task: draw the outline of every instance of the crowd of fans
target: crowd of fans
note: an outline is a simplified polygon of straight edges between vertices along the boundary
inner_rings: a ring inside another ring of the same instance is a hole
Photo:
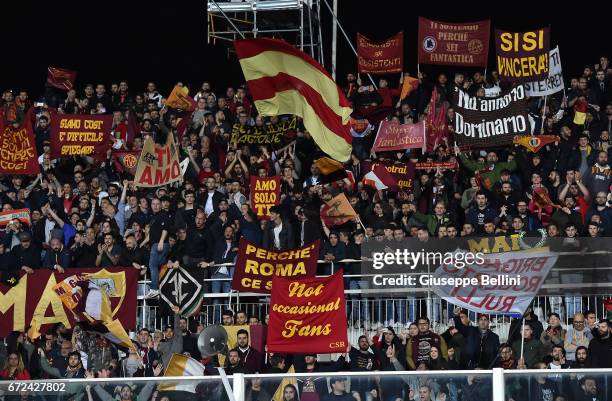
[[[594,66],[586,66],[580,76],[569,80],[568,90],[546,98],[529,99],[533,134],[558,134],[560,139],[534,154],[517,145],[494,149],[461,151],[453,140],[454,115],[450,97],[457,86],[479,97],[507,88],[494,71],[488,75],[455,73],[451,81],[442,73],[434,81],[420,72],[418,88],[402,101],[384,78],[375,89],[350,73],[342,89],[359,112],[389,107],[388,118],[404,123],[426,120],[434,87],[439,95],[437,106],[446,108],[449,135],[440,139],[431,153],[419,149],[375,154],[371,151],[376,129],[353,130],[353,152],[346,168],[355,177],[328,183],[313,162],[323,155],[303,126],[297,129],[295,142],[280,149],[270,145],[232,144],[231,134],[252,126],[264,127],[292,116],[258,117],[246,87],[219,89],[205,81],[194,96],[197,106],[191,115],[164,106],[165,99],[150,81],[143,92],[130,89],[127,82],[112,83],[108,93],[104,84],[86,85],[83,91],[60,92],[50,87],[34,103],[25,91],[4,90],[0,107],[5,123],[19,126],[31,106],[41,173],[36,177],[0,176],[2,210],[30,208],[31,226],[14,219],[7,224],[0,242],[0,267],[5,284],[37,269],[67,270],[82,267],[132,266],[152,281],[146,299],[159,298],[159,271],[162,264],[205,270],[207,279],[228,279],[234,268],[222,264],[234,262],[240,237],[273,249],[291,249],[323,237],[320,258],[327,263],[360,258],[359,245],[372,239],[433,238],[508,235],[545,229],[549,237],[573,238],[586,237],[612,237],[612,169],[608,161],[612,147],[612,67],[605,56]],[[516,327],[504,345],[489,328],[488,316],[479,316],[476,327],[470,324],[467,313],[456,310],[454,325],[441,335],[431,331],[428,317],[420,317],[398,336],[392,327],[381,329],[375,339],[364,337],[329,369],[359,371],[419,369],[423,370],[502,367],[521,368],[612,367],[612,347],[608,320],[593,321],[590,314],[575,313],[570,327],[563,328],[558,314],[550,314],[546,331],[533,313],[528,313],[525,327]],[[160,332],[138,331],[137,351],[121,352],[107,340],[84,331],[60,326],[36,340],[18,332],[5,340],[3,379],[160,375],[172,352],[184,352],[201,359],[187,320],[176,317],[175,324]],[[50,109],[72,114],[113,114],[112,148],[105,161],[81,156],[52,160],[50,153]],[[133,176],[115,161],[115,150],[139,150],[147,136],[162,144],[173,134],[183,156],[191,160],[182,184],[148,190],[134,187]],[[372,377],[352,381],[349,395],[359,400],[465,400],[487,387],[475,376],[465,382],[417,378],[412,383],[384,376],[379,383]],[[417,170],[411,190],[375,191],[360,181],[372,161],[403,162],[414,161],[459,162],[459,169]],[[238,338],[238,348],[229,351],[225,362],[228,372],[285,372],[291,364],[304,373],[324,370],[316,356],[261,355]],[[249,205],[249,176],[281,175],[281,204],[271,209],[269,221],[259,221]],[[587,376],[569,380],[547,377],[537,384],[538,391],[556,396],[539,400],[585,400],[600,383]],[[327,228],[319,216],[323,202],[344,191],[361,220]],[[299,397],[311,400],[344,398],[344,380],[331,381],[332,396],[322,382],[305,380],[299,384]],[[253,400],[268,399],[275,389],[254,381],[249,389]],[[574,106],[579,99],[589,103],[585,124],[573,124]],[[257,316],[224,314],[224,324],[260,323]],[[542,188],[559,207],[539,208],[533,192]],[[212,292],[228,292],[228,281],[213,281]],[[517,379],[515,400],[522,399],[526,387]],[[102,389],[95,386],[88,397],[106,399]],[[128,129],[129,115],[136,116],[138,132]],[[135,396],[130,388],[121,391],[121,400]],[[217,358],[203,358],[209,367],[218,363]],[[184,133],[180,120],[189,118]],[[329,273],[324,262],[319,273]],[[349,288],[358,288],[359,283],[348,282]],[[291,388],[284,395],[291,401]],[[352,265],[341,266],[349,273]]]

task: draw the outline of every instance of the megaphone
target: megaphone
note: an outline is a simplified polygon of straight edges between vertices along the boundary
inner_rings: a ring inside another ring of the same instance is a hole
[[[227,353],[228,349],[227,343],[228,337],[227,333],[224,328],[218,325],[214,325],[205,328],[199,335],[197,345],[202,356],[212,356],[220,353],[223,354]]]

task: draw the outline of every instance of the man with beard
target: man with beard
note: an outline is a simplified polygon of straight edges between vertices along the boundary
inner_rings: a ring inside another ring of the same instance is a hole
[[[589,169],[586,172],[583,179],[584,183],[587,187],[591,194],[595,193],[608,191],[611,183],[612,183],[612,170],[608,162],[608,153],[605,151],[599,151],[597,157],[597,162]]]
[[[41,369],[51,377],[56,378],[85,378],[85,370],[82,365],[80,352],[76,351],[70,352],[68,356],[68,363],[65,369],[60,369],[50,366],[43,349],[39,348],[38,353],[39,351]]]
[[[594,215],[599,215],[601,220],[601,226],[603,230],[604,235],[610,235],[612,232],[612,208],[609,207],[607,201],[607,191],[601,191],[596,193],[595,197],[595,201],[588,210],[587,212],[585,221],[590,222]]]
[[[225,371],[227,375],[231,375],[235,373],[254,373],[247,370],[242,363],[238,349],[231,349],[228,353],[225,364]]]
[[[571,364],[571,368],[576,369],[584,369],[589,367],[588,364],[588,351],[587,347],[583,346],[578,346],[575,352],[575,361]]]
[[[241,363],[247,371],[252,372],[257,372],[261,371],[262,366],[263,362],[263,358],[262,354],[249,345],[249,334],[247,330],[242,329],[237,331],[237,336],[236,349],[239,355]]]
[[[597,385],[597,380],[593,377],[584,377],[579,383],[579,388],[578,393],[576,398],[573,398],[577,401],[604,401],[598,394]]]
[[[125,239],[125,247],[123,248],[119,258],[119,266],[131,266],[138,270],[141,270],[141,275],[146,271],[147,259],[146,261],[148,255],[146,253],[141,247],[138,247],[137,242],[134,235],[130,233]]]
[[[43,267],[47,268],[51,270],[55,270],[60,273],[63,273],[65,269],[71,267],[71,256],[69,251],[65,249],[61,239],[57,238],[52,238],[50,242],[50,248],[45,254],[43,261]]]
[[[588,348],[588,359],[590,368],[612,368],[612,340],[610,332],[610,322],[606,319],[602,319],[596,328],[592,330],[593,338],[590,342]]]
[[[358,349],[351,346],[348,347],[348,351],[350,359],[350,371],[355,372],[372,371],[377,368],[376,357],[373,352],[371,352],[367,336],[363,335],[358,338]],[[376,388],[376,384],[372,378],[365,376],[351,378],[351,390],[358,392],[362,400],[366,400],[366,393],[370,392]]]
[[[197,341],[198,337],[189,331],[189,327],[188,320],[184,317],[180,317],[179,323],[180,333],[176,333],[175,335],[181,335],[183,339],[183,352],[188,353],[193,359],[200,360],[201,356],[197,345]]]

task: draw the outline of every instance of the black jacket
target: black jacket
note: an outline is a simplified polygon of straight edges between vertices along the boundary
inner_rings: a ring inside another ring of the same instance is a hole
[[[588,352],[588,363],[590,368],[612,368],[612,336],[608,335],[608,337],[603,339],[596,328],[592,330],[593,338],[589,343]]]
[[[279,250],[285,250],[292,249],[296,247],[294,237],[294,233],[291,224],[286,220],[282,220],[282,228],[279,234],[279,239],[280,245]],[[263,247],[269,249],[275,248],[274,233],[274,229],[275,225],[272,221],[268,221],[263,233]]]
[[[213,204],[213,208],[215,212],[218,212],[218,205],[221,200],[227,197],[220,192],[215,190],[213,194],[212,200]],[[207,190],[204,192],[199,194],[196,198],[196,204],[200,207],[205,208],[209,195]]]
[[[459,317],[455,316],[454,320],[455,326],[466,339],[466,350],[465,354],[468,358],[467,363],[468,368],[474,369],[475,368],[490,369],[496,357],[500,343],[498,335],[489,330],[482,334],[479,328],[474,326],[464,326]]]
[[[23,266],[27,266],[33,269],[40,269],[42,266],[41,249],[33,244],[32,244],[26,249],[21,244],[13,248],[12,253],[14,254],[18,268],[20,268]]]

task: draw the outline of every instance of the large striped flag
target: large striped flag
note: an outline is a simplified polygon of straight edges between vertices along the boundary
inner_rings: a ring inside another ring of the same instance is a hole
[[[203,376],[204,374],[205,366],[196,360],[183,354],[173,353],[164,373],[164,377],[196,376]],[[163,382],[158,387],[158,391],[184,391],[192,393],[196,392],[197,381],[186,381],[181,383],[175,383]]]
[[[263,116],[271,116],[285,114],[294,114],[302,117],[307,130],[321,149],[336,160],[345,161],[350,157],[352,140],[349,121],[352,111],[350,103],[325,69],[311,57],[284,41],[266,38],[234,41],[234,45],[249,88],[258,112]]]
[[[364,175],[362,180],[364,184],[376,190],[381,190],[386,189],[390,187],[394,187],[398,185],[397,181],[386,169],[383,165],[376,165],[371,171]]]

